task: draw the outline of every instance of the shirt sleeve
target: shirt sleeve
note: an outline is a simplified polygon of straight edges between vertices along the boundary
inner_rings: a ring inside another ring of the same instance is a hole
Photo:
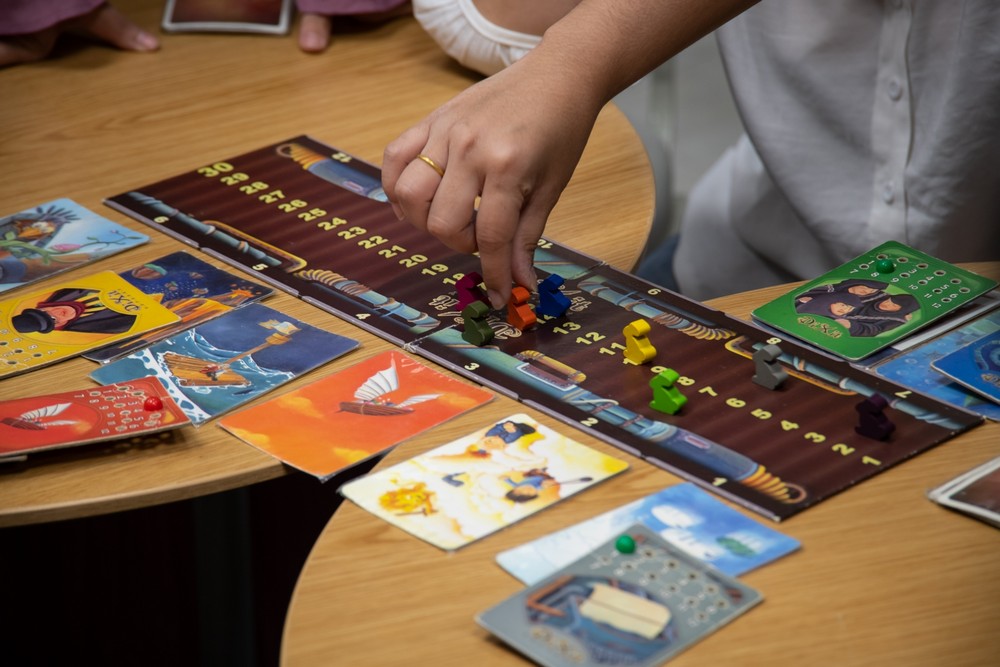
[[[19,35],[35,33],[55,25],[63,21],[87,14],[102,5],[105,0],[3,0],[0,4],[0,35]]]

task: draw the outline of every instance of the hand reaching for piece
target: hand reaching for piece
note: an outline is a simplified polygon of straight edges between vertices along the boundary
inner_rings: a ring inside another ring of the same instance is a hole
[[[550,67],[534,66],[527,58],[464,91],[387,146],[383,162],[383,185],[397,216],[432,234],[454,250],[480,253],[484,280],[493,308],[503,308],[509,299],[512,281],[534,290],[536,283],[532,256],[551,211],[577,165],[602,103],[579,93],[572,76]]]

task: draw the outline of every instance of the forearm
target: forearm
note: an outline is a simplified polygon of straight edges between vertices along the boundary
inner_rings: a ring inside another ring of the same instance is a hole
[[[524,60],[531,58],[536,66],[560,72],[575,89],[596,96],[593,103],[602,106],[624,89],[691,44],[755,4],[757,0],[583,0],[578,6],[546,31],[540,44]]]

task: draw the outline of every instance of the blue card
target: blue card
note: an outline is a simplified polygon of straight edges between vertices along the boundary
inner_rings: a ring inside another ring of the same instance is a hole
[[[731,576],[739,575],[798,549],[801,543],[738,512],[691,483],[682,483],[668,488],[586,521],[498,554],[497,561],[503,568],[526,584],[532,585],[579,558],[632,524],[641,523],[654,531],[677,548]]]
[[[1000,403],[1000,330],[978,339],[954,352],[939,359],[933,363],[934,368],[959,383],[996,403]]]
[[[995,310],[963,325],[952,331],[931,340],[875,367],[875,372],[880,375],[907,387],[964,409],[975,412],[989,419],[1000,420],[1000,406],[961,385],[934,369],[933,365],[940,359],[973,342],[1000,330],[1000,310]]]
[[[195,425],[199,424],[247,402],[357,347],[358,341],[318,329],[265,306],[255,303],[238,309],[95,370],[90,377],[101,384],[111,384],[151,375],[158,378]]]
[[[147,242],[150,237],[113,222],[66,198],[61,198],[0,219],[0,292],[40,280]]]

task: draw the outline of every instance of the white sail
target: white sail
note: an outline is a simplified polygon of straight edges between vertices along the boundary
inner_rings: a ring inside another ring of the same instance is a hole
[[[411,397],[398,404],[398,407],[406,407],[430,400],[436,399],[441,394],[424,394]]]
[[[48,417],[52,417],[61,413],[72,404],[68,402],[46,406],[23,413],[20,418],[27,421],[32,421],[36,422]]]
[[[369,402],[385,394],[398,389],[398,379],[394,360],[388,368],[373,375],[360,386],[353,396],[360,401]]]

